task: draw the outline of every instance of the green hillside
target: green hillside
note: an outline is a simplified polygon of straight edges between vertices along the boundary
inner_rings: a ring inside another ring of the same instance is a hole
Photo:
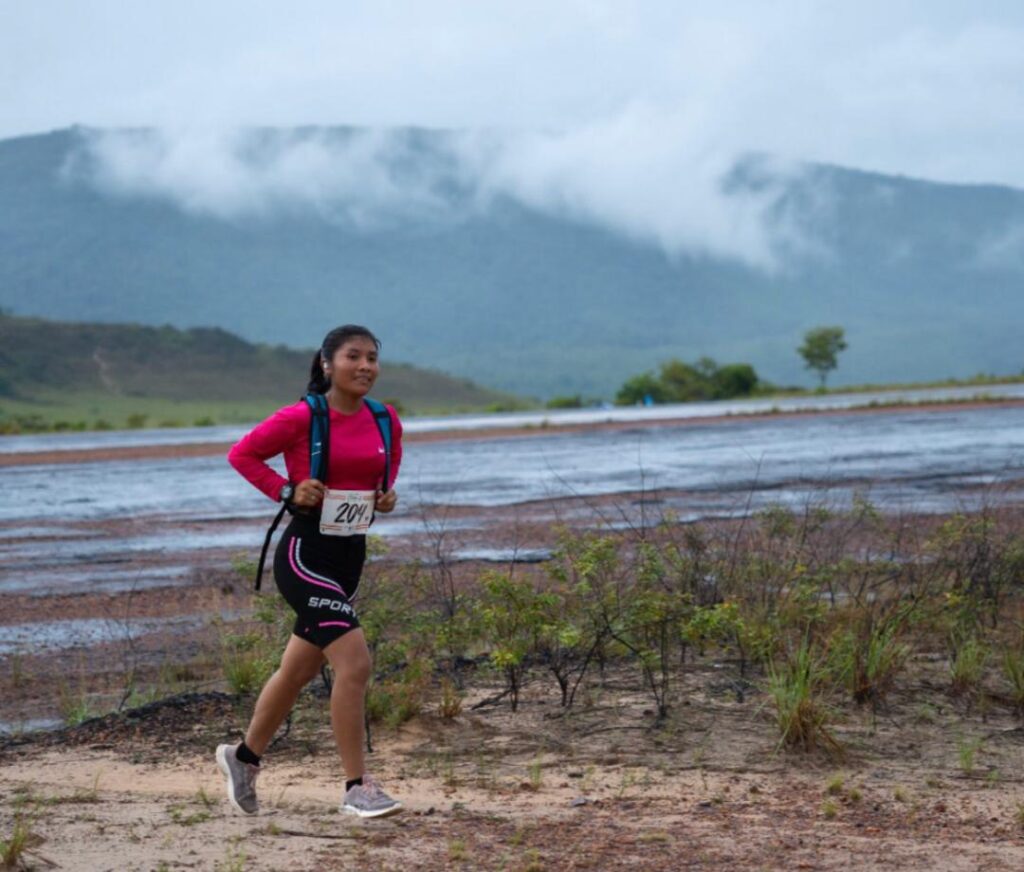
[[[51,426],[61,421],[60,427],[191,425],[195,423],[245,423],[264,416],[274,409],[302,396],[314,351],[249,343],[222,329],[158,327],[123,324],[65,323],[0,314],[0,429],[10,430]],[[519,399],[441,373],[389,361],[385,352],[374,396],[399,404],[406,413],[476,410],[522,403]]]

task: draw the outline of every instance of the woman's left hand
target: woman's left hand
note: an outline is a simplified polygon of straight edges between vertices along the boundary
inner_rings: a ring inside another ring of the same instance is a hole
[[[375,511],[383,513],[389,513],[394,509],[397,502],[397,493],[393,488],[385,492],[377,491],[375,502]]]

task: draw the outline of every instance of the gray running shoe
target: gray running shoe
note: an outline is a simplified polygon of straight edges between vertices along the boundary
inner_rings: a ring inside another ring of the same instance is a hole
[[[256,814],[259,809],[255,785],[260,770],[257,766],[238,760],[235,746],[221,743],[216,750],[216,757],[219,768],[226,777],[227,795],[232,805],[241,812],[248,815]]]
[[[345,794],[339,810],[345,813],[357,815],[366,818],[381,817],[395,814],[402,810],[402,806],[400,802],[388,796],[370,776],[364,775],[362,785],[353,785]]]

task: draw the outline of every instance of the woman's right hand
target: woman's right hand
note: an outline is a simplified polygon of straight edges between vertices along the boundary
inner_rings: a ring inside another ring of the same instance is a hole
[[[323,483],[315,479],[307,479],[300,482],[296,485],[294,494],[292,500],[292,504],[301,507],[312,508],[318,505],[322,502],[326,488]]]

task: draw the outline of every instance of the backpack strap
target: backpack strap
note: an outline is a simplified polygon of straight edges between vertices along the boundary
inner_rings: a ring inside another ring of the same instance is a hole
[[[385,451],[385,466],[382,491],[389,489],[391,478],[392,427],[392,419],[389,411],[385,405],[379,401],[364,397],[364,402],[369,406],[381,436]]]
[[[310,477],[325,482],[329,463],[329,416],[328,405],[325,395],[317,393],[308,393],[304,398],[311,411],[309,436],[310,452]],[[256,573],[254,589],[259,592],[267,554],[272,537],[286,511],[290,508],[286,504],[281,507],[267,531],[261,551]]]
[[[310,449],[310,477],[326,484],[329,465],[329,408],[325,394],[310,392],[303,398],[311,410],[311,415],[309,439]]]
[[[267,531],[261,551],[256,572],[254,588],[256,591],[260,591],[262,577],[267,553],[272,537],[288,507],[286,505],[282,505]]]

